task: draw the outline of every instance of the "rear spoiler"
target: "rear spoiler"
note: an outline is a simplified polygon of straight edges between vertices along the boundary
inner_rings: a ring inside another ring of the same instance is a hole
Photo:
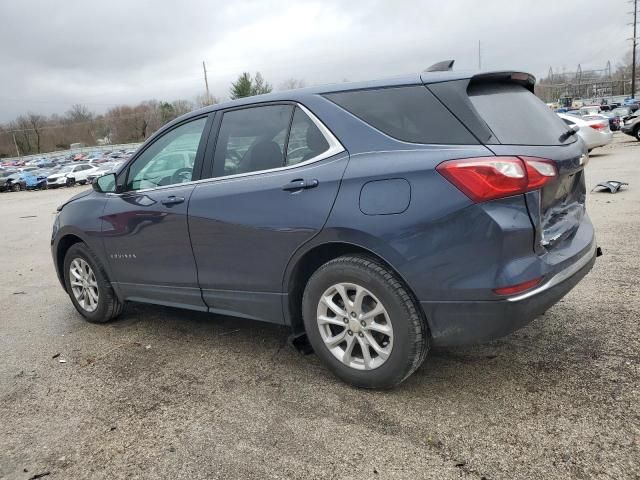
[[[433,64],[424,70],[424,72],[433,72],[452,71],[455,60],[446,60],[444,61],[438,62],[434,64]]]
[[[505,82],[510,83],[516,83],[523,86],[533,93],[534,93],[534,87],[536,79],[533,75],[524,72],[506,71],[499,71],[495,72],[490,72],[477,74],[472,76],[469,81],[469,87],[473,84],[490,83],[501,83]]]

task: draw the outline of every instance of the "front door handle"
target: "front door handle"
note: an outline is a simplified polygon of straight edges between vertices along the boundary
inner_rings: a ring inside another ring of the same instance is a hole
[[[170,206],[182,203],[186,200],[185,199],[184,197],[169,196],[161,201],[162,204],[166,206]]]
[[[282,187],[283,190],[293,192],[317,187],[319,184],[319,180],[315,179],[308,181],[301,179],[297,179],[290,182]]]

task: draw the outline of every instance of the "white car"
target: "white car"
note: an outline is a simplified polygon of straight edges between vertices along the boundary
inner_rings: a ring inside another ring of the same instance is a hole
[[[86,164],[82,163],[82,164],[64,166],[57,172],[51,175],[47,179],[47,184],[48,188],[56,188],[62,186],[70,186],[76,184],[74,183],[86,184],[88,181],[87,177],[98,169],[95,165]]]
[[[610,144],[613,138],[613,133],[610,131],[608,118],[600,115],[594,115],[582,118],[577,116],[558,113],[559,117],[570,127],[576,125],[579,127],[578,134],[586,144],[589,151],[595,148]]]

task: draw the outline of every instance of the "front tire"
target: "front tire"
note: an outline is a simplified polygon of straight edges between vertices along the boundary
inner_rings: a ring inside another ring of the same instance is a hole
[[[634,132],[634,136],[639,142],[640,140],[640,127],[637,127]]]
[[[398,385],[415,371],[424,361],[430,345],[426,323],[420,307],[402,281],[387,267],[372,257],[361,255],[348,255],[331,260],[319,268],[310,278],[303,295],[303,316],[306,333],[315,352],[334,374],[346,382],[358,387],[384,389]]]
[[[94,323],[105,323],[117,317],[122,312],[123,306],[115,294],[102,265],[98,259],[84,243],[78,243],[71,246],[65,255],[64,266],[64,275],[66,289],[76,310],[88,321]]]

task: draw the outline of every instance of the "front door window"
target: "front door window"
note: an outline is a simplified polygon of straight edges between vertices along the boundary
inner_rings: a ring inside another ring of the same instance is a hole
[[[183,183],[192,180],[196,155],[207,118],[201,118],[180,126],[166,133],[142,153],[129,168],[127,180],[127,190],[139,190]]]

